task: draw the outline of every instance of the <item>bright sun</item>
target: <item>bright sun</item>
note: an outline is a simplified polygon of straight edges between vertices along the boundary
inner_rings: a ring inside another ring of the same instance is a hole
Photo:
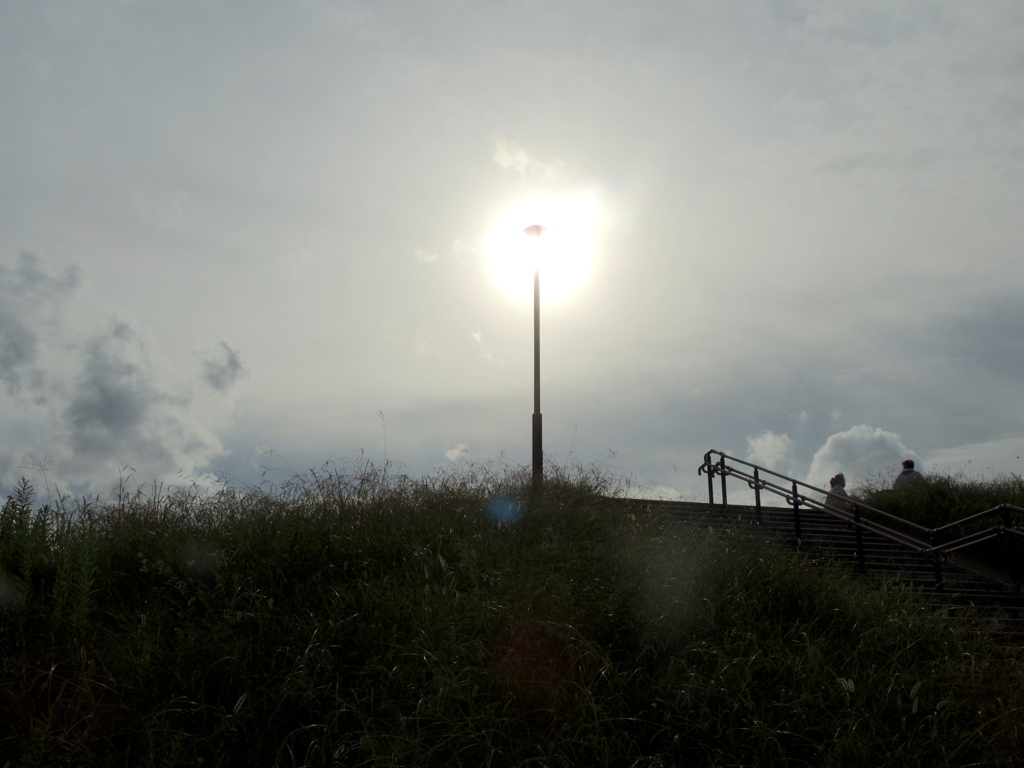
[[[532,301],[534,270],[539,267],[542,302],[557,300],[574,293],[586,280],[594,254],[597,205],[593,197],[583,195],[564,198],[537,197],[526,200],[508,209],[496,222],[485,242],[485,251],[490,269],[497,282],[508,292],[522,299]],[[530,237],[523,232],[526,227],[539,224],[546,229],[539,237]]]

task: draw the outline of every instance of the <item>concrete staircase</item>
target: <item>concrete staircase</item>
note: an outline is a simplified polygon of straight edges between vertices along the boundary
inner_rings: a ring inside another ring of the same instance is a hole
[[[1009,644],[1024,644],[1024,597],[1014,585],[991,578],[967,567],[969,563],[954,556],[942,565],[942,583],[937,585],[934,563],[931,559],[869,531],[863,531],[866,578],[896,579],[909,584],[933,605],[946,611],[950,617],[968,619],[980,617],[997,618],[1002,628],[999,634]],[[800,507],[801,541],[796,541],[793,510],[789,507],[763,507],[759,523],[756,507],[736,505],[725,506],[694,502],[634,500],[628,502],[635,507],[665,512],[692,526],[706,530],[781,541],[817,559],[842,562],[852,569],[857,569],[856,533],[852,526],[818,510]]]

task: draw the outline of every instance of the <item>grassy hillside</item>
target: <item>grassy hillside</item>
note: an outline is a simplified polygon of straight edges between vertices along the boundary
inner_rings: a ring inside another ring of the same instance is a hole
[[[1024,481],[1020,476],[1013,474],[989,478],[979,478],[961,474],[929,474],[921,480],[893,490],[890,482],[883,480],[869,482],[853,491],[852,496],[872,506],[923,526],[938,528],[1005,503],[1024,508]],[[1008,522],[1014,526],[1024,526],[1024,514],[1013,512],[1006,518],[1000,514],[993,514],[950,531],[949,535],[954,536]]]
[[[279,765],[657,766],[664,765],[909,766],[1013,765],[1024,749],[1024,657],[991,644],[985,626],[953,625],[896,586],[873,587],[766,545],[692,532],[661,516],[638,516],[611,499],[608,480],[583,469],[555,474],[542,507],[521,515],[527,476],[479,468],[412,481],[365,467],[360,472],[311,475],[272,492],[177,493],[152,499],[124,497],[76,510],[35,510],[27,484],[7,502],[0,520],[0,697],[0,766],[222,766]]]

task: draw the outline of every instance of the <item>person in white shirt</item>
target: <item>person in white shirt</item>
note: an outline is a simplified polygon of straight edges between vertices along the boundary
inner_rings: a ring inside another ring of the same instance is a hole
[[[903,470],[895,479],[893,486],[895,490],[909,483],[923,479],[923,475],[914,469],[915,465],[913,460],[908,459],[902,462]]]

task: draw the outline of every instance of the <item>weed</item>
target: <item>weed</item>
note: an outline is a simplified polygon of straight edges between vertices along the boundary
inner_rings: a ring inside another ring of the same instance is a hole
[[[473,464],[417,479],[364,464],[346,469],[326,467],[269,490],[120,494],[113,502],[32,512],[32,488],[22,482],[0,515],[0,697],[0,765],[414,765],[853,765],[1013,765],[1023,746],[1017,723],[1024,708],[1024,659],[992,643],[985,624],[951,623],[900,586],[869,587],[837,569],[816,567],[770,545],[691,531],[665,515],[639,512],[614,500],[619,483],[591,467],[551,467],[543,507],[528,510],[529,470]]]
[[[853,497],[876,508],[923,526],[934,528],[945,526],[977,513],[992,509],[1004,503],[1024,508],[1024,480],[1017,474],[1004,475],[992,478],[979,478],[960,473],[951,475],[928,474],[923,479],[894,489],[882,478],[877,478],[854,490]],[[949,535],[961,535],[1000,524],[1019,526],[1024,525],[1024,514],[998,512],[955,528]]]

